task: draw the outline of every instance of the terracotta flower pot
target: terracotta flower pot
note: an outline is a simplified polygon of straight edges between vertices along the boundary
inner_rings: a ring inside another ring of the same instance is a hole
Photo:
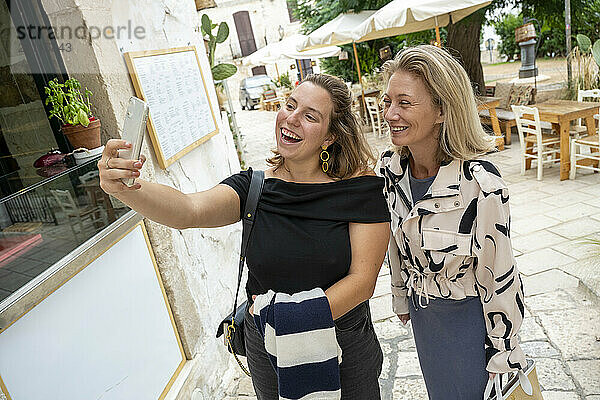
[[[100,130],[101,124],[99,119],[92,118],[87,128],[80,124],[76,125],[62,125],[62,133],[67,137],[74,149],[81,148],[93,149],[98,147],[101,145]]]

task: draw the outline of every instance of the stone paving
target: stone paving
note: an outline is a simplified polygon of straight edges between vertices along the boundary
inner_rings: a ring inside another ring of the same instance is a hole
[[[513,135],[512,144],[503,151],[488,156],[499,168],[509,186],[511,201],[513,249],[524,281],[526,313],[520,334],[523,351],[537,361],[537,371],[545,400],[600,400],[600,303],[597,296],[600,292],[600,247],[582,242],[587,238],[600,238],[600,174],[578,173],[575,180],[559,181],[558,167],[545,168],[543,181],[537,182],[535,169],[527,171],[525,176],[520,176],[518,136]],[[391,311],[390,277],[388,268],[384,266],[381,271],[371,303],[373,318],[385,357],[380,381],[383,399],[427,399],[410,325],[403,326]],[[265,160],[274,144],[274,112],[238,110],[236,114],[241,128],[246,166],[265,169]],[[250,379],[241,375],[231,386],[224,398],[247,400],[255,399]],[[368,130],[366,134],[371,147],[379,153],[387,147],[387,139],[378,139]]]

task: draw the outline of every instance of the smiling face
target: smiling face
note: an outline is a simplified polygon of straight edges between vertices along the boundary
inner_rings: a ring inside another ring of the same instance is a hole
[[[390,127],[392,143],[397,146],[408,146],[409,149],[426,146],[432,149],[437,146],[439,126],[443,121],[440,107],[433,104],[433,100],[421,78],[409,72],[399,70],[390,77],[384,99],[384,117]]]
[[[290,96],[285,104],[277,114],[276,123],[276,139],[278,153],[288,162],[310,162],[318,165],[319,155],[322,145],[328,146],[334,142],[328,130],[330,118],[333,106],[329,93],[324,89],[308,81],[299,85]]]

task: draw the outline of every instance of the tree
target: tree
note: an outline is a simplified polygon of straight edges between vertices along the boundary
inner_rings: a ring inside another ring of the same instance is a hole
[[[468,74],[476,92],[480,93],[484,91],[485,84],[484,80],[483,69],[481,63],[480,40],[482,25],[485,15],[486,9],[477,11],[455,24],[449,24],[447,28],[448,32],[446,45],[456,58],[459,58]]]
[[[475,48],[475,43],[479,43],[481,27],[486,15],[491,18],[493,11],[509,6],[522,6],[523,16],[536,18],[540,25],[550,29],[546,37],[555,41],[562,31],[564,39],[564,0],[493,0],[489,6],[458,22],[448,27],[448,40],[446,44],[448,48],[457,50],[462,55],[462,61],[472,81],[476,83],[478,87],[483,87],[483,78],[479,47]],[[573,32],[577,32],[581,29],[599,30],[600,0],[570,0]],[[562,50],[566,47],[563,40]]]
[[[510,60],[511,60],[520,55],[520,48],[516,42],[514,33],[515,29],[522,24],[522,17],[520,14],[516,16],[512,14],[508,14],[492,24],[496,33],[501,37],[501,41],[498,45],[498,49],[499,53],[506,56]]]
[[[540,33],[540,51],[544,54],[556,53],[555,46],[559,46],[562,32],[562,46],[559,50],[565,51],[564,28],[564,0],[493,0],[491,4],[466,18],[441,30],[443,35],[447,32],[447,39],[445,45],[462,63],[475,86],[482,89],[484,84],[483,71],[480,59],[480,41],[482,25],[486,19],[491,19],[494,12],[503,8],[521,6],[523,10],[523,16],[536,18],[540,27],[544,27]],[[392,0],[290,0],[291,5],[296,8],[295,14],[303,23],[305,33],[310,33],[343,12],[354,11],[358,12],[365,9],[379,9]],[[572,32],[598,38],[600,34],[600,0],[571,0]],[[432,34],[432,31],[416,34],[406,35],[380,41],[371,41],[358,46],[359,59],[367,58],[366,54],[378,51],[378,46],[391,43],[397,47],[396,51],[407,45],[429,42],[423,39]],[[324,64],[331,68],[343,69],[338,61],[332,59]],[[352,60],[347,60],[345,69],[354,64]]]

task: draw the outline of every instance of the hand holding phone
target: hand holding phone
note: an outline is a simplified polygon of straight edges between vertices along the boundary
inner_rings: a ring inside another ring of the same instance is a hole
[[[129,102],[123,126],[122,139],[132,144],[130,149],[122,149],[118,151],[118,157],[123,159],[136,160],[140,158],[141,146],[143,141],[149,109],[147,103],[140,99],[132,96],[129,101]],[[122,180],[125,185],[130,186],[134,184],[135,178],[127,178]]]

